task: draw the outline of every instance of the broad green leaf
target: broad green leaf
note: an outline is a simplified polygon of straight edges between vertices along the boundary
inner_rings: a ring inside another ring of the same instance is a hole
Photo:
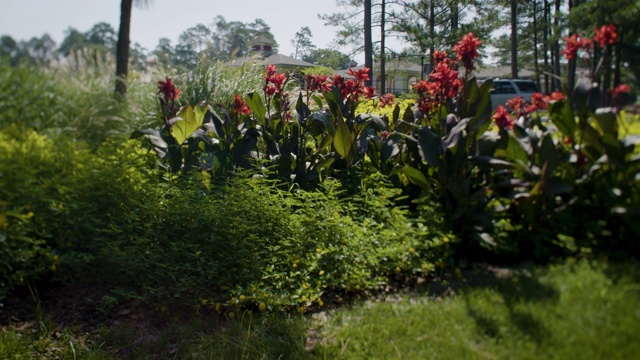
[[[310,110],[306,103],[305,104],[302,98],[302,93],[300,93],[296,105],[296,114],[301,124],[304,124],[306,120],[311,114]]]
[[[427,179],[423,173],[419,170],[413,167],[409,166],[403,166],[402,171],[409,181],[415,185],[419,186],[420,188],[427,189],[429,186]]]
[[[576,126],[576,122],[572,107],[568,101],[559,101],[549,105],[549,111],[551,119],[553,123],[563,134],[573,141],[577,125]]]
[[[330,113],[321,109],[320,111],[317,111],[310,115],[309,120],[309,132],[314,136],[319,136],[325,131],[329,133],[332,137],[335,133],[335,130],[333,124]]]
[[[192,134],[202,126],[205,115],[208,109],[206,105],[199,105],[194,108],[189,104],[181,108],[177,115],[181,120],[177,121],[171,128],[171,133],[178,144],[182,144]]]
[[[539,160],[541,165],[547,164],[547,173],[549,174],[553,172],[553,171],[560,162],[560,155],[556,147],[550,134],[545,134],[541,140],[538,152]]]
[[[520,140],[515,136],[511,133],[509,133],[509,137],[506,152],[508,158],[513,161],[520,161],[525,164],[529,164],[529,158],[524,146]]]
[[[421,127],[418,131],[417,137],[418,137],[419,152],[421,157],[421,160],[428,164],[432,166],[440,166],[440,155],[442,148],[442,141],[439,136],[430,129],[426,127]]]
[[[333,143],[337,153],[342,157],[348,161],[350,157],[353,150],[354,143],[353,142],[353,137],[348,127],[344,121],[340,117],[337,122],[336,130],[334,139]]]
[[[609,108],[604,108],[602,109],[597,109],[594,115],[600,131],[604,135],[608,134],[612,136],[617,139],[618,137],[618,124],[617,117],[613,109]]]
[[[251,109],[254,115],[257,119],[259,124],[264,127],[265,122],[266,112],[266,108],[258,92],[253,92],[246,95],[245,98],[247,104]]]

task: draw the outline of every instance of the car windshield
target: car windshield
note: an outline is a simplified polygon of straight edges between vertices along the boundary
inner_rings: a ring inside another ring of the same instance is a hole
[[[521,92],[526,93],[531,93],[536,92],[538,91],[536,86],[534,82],[528,81],[515,81],[515,83]]]

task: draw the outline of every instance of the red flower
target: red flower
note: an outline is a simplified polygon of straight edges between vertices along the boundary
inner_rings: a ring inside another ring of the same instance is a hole
[[[506,102],[506,106],[512,110],[512,112],[516,112],[520,111],[523,107],[523,98],[519,96],[516,96]]]
[[[269,85],[267,87],[266,85],[264,92],[270,97],[274,95],[277,91],[276,87]]]
[[[544,97],[541,93],[535,92],[537,93],[532,94],[531,97],[532,111],[538,110],[542,110],[547,109],[547,104]]]
[[[279,92],[280,92],[286,79],[286,75],[282,73],[278,73],[273,75],[268,79],[276,88],[278,93]]]
[[[376,91],[374,87],[370,86],[371,87],[365,87],[364,90],[364,95],[368,100],[376,95]]]
[[[496,109],[495,113],[492,117],[495,121],[498,127],[502,128],[502,129],[506,128],[507,129],[512,130],[515,122],[506,109],[501,105]]]
[[[609,91],[612,95],[612,99],[614,103],[614,104],[618,105],[619,98],[623,93],[627,94],[631,92],[631,89],[629,85],[625,84],[620,84],[614,89]]]
[[[548,102],[562,101],[565,100],[565,97],[563,93],[558,91],[553,91],[550,96],[546,96],[545,99]]]
[[[441,62],[450,62],[450,60],[446,51],[442,51],[436,50],[433,54],[433,60],[435,65],[439,64]]]
[[[359,83],[363,83],[365,81],[370,80],[369,73],[370,69],[366,67],[364,67],[356,71],[354,71],[351,67],[348,71],[349,75],[350,75],[354,76]]]
[[[462,62],[464,66],[467,70],[473,70],[473,59],[477,58],[478,54],[477,50],[481,44],[478,38],[474,37],[473,33],[470,32],[466,35],[454,46],[453,51],[457,52],[456,59]]]
[[[235,94],[234,97],[234,104],[233,106],[236,113],[243,114],[250,114],[252,111],[249,107],[244,99],[237,94]]]
[[[267,67],[265,77],[265,81],[263,89],[268,96],[273,96],[273,95],[282,91],[284,84],[287,80],[287,76],[283,73],[276,73],[277,69],[275,65],[269,64]]]
[[[330,87],[328,83],[329,75],[308,75],[304,77],[307,84],[307,91],[311,92],[320,91],[330,91]]]
[[[565,49],[561,51],[561,54],[565,56],[567,60],[570,60],[576,58],[577,52],[581,49],[587,51],[592,48],[593,44],[591,39],[582,36],[578,34],[574,34],[570,37],[563,37],[566,42]]]
[[[353,79],[346,79],[336,74],[334,77],[332,85],[340,90],[341,94],[344,99],[350,98],[354,101],[358,101],[360,95],[365,94],[365,90],[362,85],[362,83],[358,83]],[[355,76],[356,72],[354,72],[350,69],[349,73]]]
[[[618,35],[617,35],[615,26],[612,24],[604,25],[600,28],[595,29],[594,41],[598,43],[602,47],[609,45],[615,44],[617,41]]]
[[[439,62],[436,66],[433,72],[429,75],[430,81],[437,84],[439,88],[439,93],[447,97],[452,97],[456,96],[460,87],[461,83],[458,77],[459,76],[459,72],[450,67],[446,62]]]
[[[173,100],[177,100],[179,97],[180,91],[172,82],[171,78],[167,77],[165,81],[158,81],[158,93],[164,95],[166,101]]]
[[[394,101],[394,95],[389,93],[387,94],[381,95],[379,99],[380,103],[380,108],[384,108],[384,107],[393,105]]]
[[[265,79],[268,79],[276,73],[277,69],[277,67],[273,64],[268,64],[266,68],[266,69]]]

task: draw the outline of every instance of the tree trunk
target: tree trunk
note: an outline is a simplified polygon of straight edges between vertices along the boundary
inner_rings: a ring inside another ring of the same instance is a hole
[[[538,29],[537,16],[538,18],[537,10],[538,12],[537,4],[538,0],[533,0],[533,32],[534,54],[534,68],[536,83],[538,90],[542,90],[540,78],[539,62],[538,41]]]
[[[115,93],[117,97],[124,98],[126,94],[127,88],[126,82],[127,80],[129,55],[130,39],[130,28],[132,5],[133,0],[121,0],[121,14],[116,53],[116,78]]]
[[[568,82],[567,86],[570,94],[575,86],[576,71],[577,65],[577,59],[574,58],[568,61]],[[580,0],[569,0],[569,12],[571,12],[571,9],[580,4]],[[575,25],[570,21],[569,26],[570,35],[571,34],[575,33],[577,30]]]
[[[553,50],[554,55],[553,59],[554,61],[554,71],[555,89],[561,92],[562,88],[561,76],[560,57],[560,48],[559,41],[560,33],[554,33],[554,37]],[[554,26],[555,31],[560,31],[560,26],[559,21],[561,0],[555,0]]]
[[[518,78],[517,50],[517,5],[516,0],[510,0],[511,14],[510,13],[511,21],[511,78]]]
[[[549,7],[548,0],[544,0],[543,5],[544,9],[543,10],[544,23],[543,32],[543,41],[544,69],[544,81],[545,87],[544,92],[549,95],[550,89],[549,68],[549,42],[548,44],[549,26],[550,21],[549,14]]]
[[[386,11],[385,6],[385,0],[382,0],[381,5],[381,43],[380,66],[380,91],[379,89],[380,94],[386,93],[386,78],[385,67],[386,63],[385,54],[385,11]]]
[[[371,5],[371,0],[364,0],[364,39],[365,63],[365,67],[369,68],[369,76],[370,80],[366,81],[365,84],[367,86],[371,86],[373,77],[373,58],[372,35],[371,26],[372,22]]]
[[[429,25],[430,29],[430,43],[429,48],[430,54],[429,65],[430,63],[429,70],[430,73],[434,69],[434,65],[435,39],[435,8],[434,1],[431,1],[430,4]]]

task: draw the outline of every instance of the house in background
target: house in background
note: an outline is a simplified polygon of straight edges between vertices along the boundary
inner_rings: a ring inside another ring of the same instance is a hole
[[[387,60],[385,63],[385,92],[396,94],[406,93],[410,91],[412,85],[421,79],[421,65],[415,64],[399,60]],[[372,84],[377,90],[381,89],[380,68],[380,62],[375,62],[373,68]],[[336,73],[346,78],[351,78],[352,76],[348,74],[348,69],[346,70],[338,70]],[[363,68],[364,66],[358,64],[354,61],[350,64],[354,66],[350,67],[355,71]]]
[[[265,66],[271,64],[277,66],[277,68],[283,71],[293,71],[305,68],[315,67],[316,65],[285,55],[272,52],[273,50],[274,42],[263,35],[259,35],[252,41],[251,46],[252,52],[251,56],[234,59],[231,66],[238,67],[247,62],[252,61]]]

